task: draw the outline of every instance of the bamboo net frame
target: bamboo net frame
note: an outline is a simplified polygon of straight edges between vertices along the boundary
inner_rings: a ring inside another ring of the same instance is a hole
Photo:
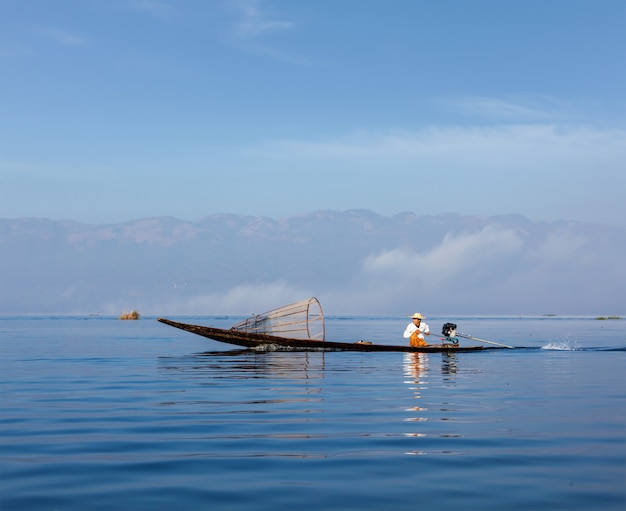
[[[288,338],[318,340],[325,341],[325,328],[323,311],[317,298],[313,297],[308,299],[297,302],[250,317],[234,325],[231,329],[245,332],[272,335]]]

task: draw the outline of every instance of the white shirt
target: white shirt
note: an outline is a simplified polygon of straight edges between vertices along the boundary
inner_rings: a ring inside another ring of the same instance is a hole
[[[412,322],[408,324],[404,332],[403,337],[406,338],[410,338],[411,334],[417,330],[420,332],[419,337],[423,338],[423,334],[430,334],[429,325],[422,321],[421,320],[419,328]]]

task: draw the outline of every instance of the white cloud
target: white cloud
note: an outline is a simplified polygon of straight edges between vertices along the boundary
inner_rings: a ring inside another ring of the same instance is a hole
[[[291,21],[278,20],[270,18],[261,8],[259,0],[243,0],[237,3],[243,17],[235,26],[235,33],[238,37],[245,38],[253,38],[268,33],[292,29],[294,25]]]
[[[256,284],[242,284],[225,291],[193,296],[184,301],[184,303],[161,305],[163,309],[177,313],[205,315],[227,314],[232,315],[249,315],[261,313],[311,296],[310,291],[299,289],[282,280],[268,283]]]
[[[436,103],[445,111],[465,116],[475,123],[489,122],[494,123],[587,123],[594,119],[601,119],[605,121],[612,117],[619,120],[623,116],[624,104],[616,103],[609,107],[608,100],[596,97],[578,97],[570,100],[546,95],[534,94],[536,95],[510,95],[497,97],[479,96],[455,97],[447,97],[429,100],[431,104]],[[612,113],[607,118],[607,109]]]
[[[178,10],[172,5],[165,2],[153,0],[138,0],[134,2],[136,8],[162,21],[169,21],[178,16]]]
[[[605,161],[626,161],[626,130],[616,129],[604,130],[583,126],[560,127],[549,124],[504,124],[506,125],[433,127],[414,131],[360,132],[349,136],[325,141],[306,141],[288,140],[268,142],[260,151],[285,157],[321,160],[350,161],[357,166],[366,165],[370,162],[390,161],[395,164],[402,163],[406,164],[446,162],[453,162],[465,164],[479,163],[483,166],[509,167],[520,163],[564,161],[576,162],[583,158],[587,161],[593,161],[600,156]]]
[[[545,313],[572,310],[596,312],[623,294],[621,283],[626,275],[620,257],[609,239],[607,246],[592,242],[596,237],[584,232],[575,233],[569,228],[552,230],[544,237],[529,236],[523,230],[488,226],[479,231],[449,234],[439,245],[420,251],[400,247],[364,258],[361,271],[350,286],[330,291],[322,296],[324,304],[329,304],[329,310],[340,310],[353,314],[397,311],[401,314],[412,312],[412,307],[432,313],[463,311],[467,313],[502,312]],[[622,304],[614,304],[616,311]]]
[[[363,262],[363,270],[367,277],[374,277],[378,280],[398,282],[405,282],[411,286],[418,285],[430,288],[437,288],[452,283],[464,273],[483,271],[494,263],[509,257],[523,248],[523,241],[515,231],[488,226],[479,232],[447,235],[441,244],[424,252],[417,252],[407,249],[397,249],[370,256]]]
[[[466,97],[455,99],[447,99],[442,102],[451,110],[476,117],[508,122],[532,122],[553,120],[562,116],[567,107],[549,98],[526,98],[474,97]]]
[[[530,256],[536,261],[544,265],[552,265],[574,260],[582,262],[581,257],[584,259],[585,255],[588,254],[591,247],[588,246],[589,241],[585,236],[573,234],[570,232],[555,232],[550,236],[543,240],[541,244],[531,252]]]
[[[265,180],[275,176],[282,178],[287,169],[301,174],[310,173],[318,178],[311,185],[313,192],[326,200],[324,207],[337,207],[330,200],[349,208],[366,207],[389,213],[405,210],[427,213],[457,212],[487,215],[520,213],[534,219],[554,220],[563,219],[624,224],[623,191],[626,187],[626,129],[602,128],[579,125],[523,124],[502,124],[488,126],[438,126],[412,131],[361,132],[325,140],[280,140],[268,142],[246,153]]]
[[[50,38],[56,42],[62,45],[67,46],[81,46],[87,43],[86,39],[75,35],[64,30],[53,28],[41,30],[42,34]]]

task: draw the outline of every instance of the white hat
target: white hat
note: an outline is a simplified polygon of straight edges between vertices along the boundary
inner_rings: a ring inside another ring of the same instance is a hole
[[[416,313],[411,316],[412,319],[418,319],[422,320],[427,318],[426,317],[419,313]]]

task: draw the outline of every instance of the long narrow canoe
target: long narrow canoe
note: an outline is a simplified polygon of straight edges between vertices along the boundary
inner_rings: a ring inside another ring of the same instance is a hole
[[[359,342],[350,343],[346,342],[337,342],[308,339],[301,339],[282,337],[260,333],[247,332],[231,329],[222,329],[206,326],[182,323],[159,317],[158,321],[173,327],[217,341],[229,344],[253,349],[261,351],[277,351],[281,350],[296,351],[348,351],[371,352],[414,352],[418,353],[445,352],[459,352],[480,351],[500,349],[496,347],[470,346],[461,346],[448,343],[440,345],[434,345],[415,347],[404,345],[388,345]]]

